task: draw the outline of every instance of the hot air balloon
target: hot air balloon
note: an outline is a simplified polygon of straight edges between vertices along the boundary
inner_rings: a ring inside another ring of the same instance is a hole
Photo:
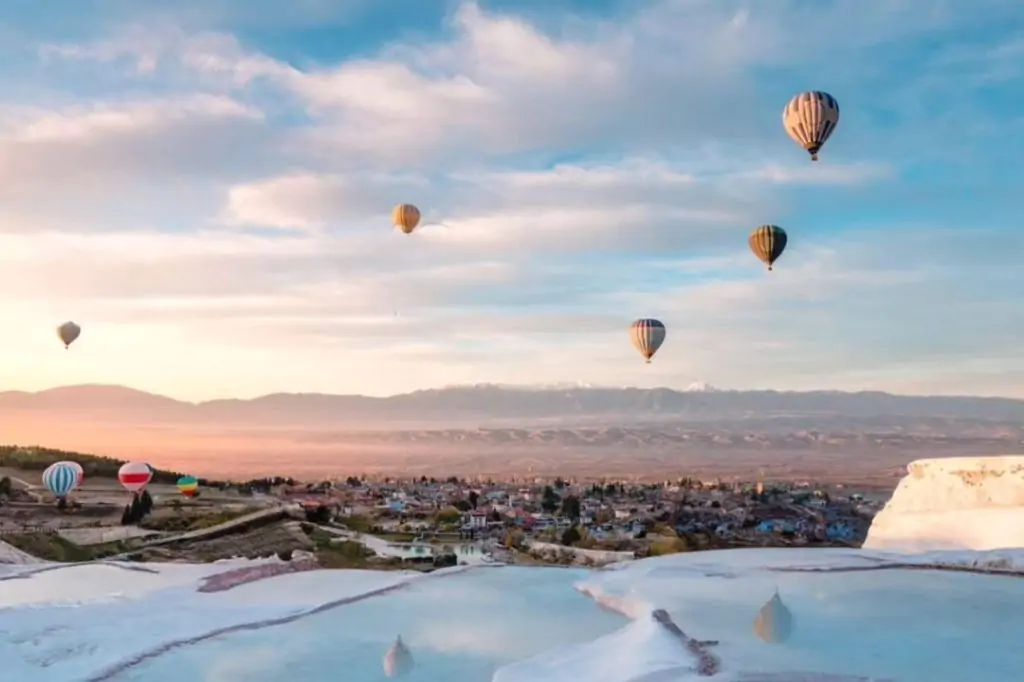
[[[782,602],[777,588],[774,595],[760,610],[754,621],[754,631],[759,638],[768,643],[781,643],[786,641],[792,633],[793,619],[791,612]]]
[[[789,136],[808,151],[812,161],[818,161],[818,152],[833,133],[839,121],[840,111],[838,101],[829,94],[821,91],[808,91],[796,95],[785,107],[782,117],[784,127]]]
[[[780,227],[768,224],[757,227],[748,238],[749,247],[758,258],[767,265],[769,271],[773,270],[773,263],[783,254],[788,242],[787,233]]]
[[[384,673],[389,677],[396,677],[404,675],[412,670],[414,663],[412,656],[408,649],[403,642],[401,636],[398,636],[395,642],[385,655],[383,662]]]
[[[392,210],[392,221],[396,228],[408,235],[412,233],[419,223],[421,218],[421,212],[416,206],[409,204],[399,204]]]
[[[638,319],[631,325],[630,336],[632,343],[649,364],[652,358],[664,342],[666,334],[666,328],[661,321],[654,319]]]
[[[75,488],[79,488],[84,480],[84,470],[82,466],[78,463],[74,461],[67,461],[66,463],[72,466],[76,470],[77,476],[75,484]]]
[[[188,497],[194,496],[198,488],[198,481],[194,476],[187,475],[180,477],[177,483],[177,487],[179,491],[183,496]]]
[[[127,462],[120,467],[118,474],[118,478],[123,487],[127,490],[133,493],[137,493],[146,487],[152,478],[153,472],[151,468],[148,464],[141,462]]]
[[[81,328],[73,322],[69,321],[64,323],[57,328],[57,335],[64,344],[66,349],[80,336]]]
[[[76,468],[70,462],[62,461],[51,465],[42,473],[42,481],[44,486],[59,500],[63,500],[76,486],[78,475]]]

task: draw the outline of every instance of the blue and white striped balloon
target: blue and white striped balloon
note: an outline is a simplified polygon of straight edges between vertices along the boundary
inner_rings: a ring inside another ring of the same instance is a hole
[[[64,498],[75,488],[77,481],[78,473],[76,468],[70,462],[58,462],[53,464],[44,471],[42,477],[43,485],[58,498]]]

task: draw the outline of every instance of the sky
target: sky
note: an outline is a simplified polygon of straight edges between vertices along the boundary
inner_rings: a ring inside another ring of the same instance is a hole
[[[1024,153],[1024,6],[1017,0],[596,0],[468,2],[428,0],[52,0],[7,0],[0,18],[0,389],[34,390],[77,383],[117,383],[180,398],[247,397],[276,391],[386,394],[463,383],[582,384],[681,387],[700,381],[724,388],[827,389],[1024,396],[1021,157]],[[786,136],[780,114],[790,96],[812,88],[837,96],[843,117],[816,164]],[[784,226],[791,243],[771,274],[748,251],[747,234],[763,222]],[[668,338],[650,366],[630,346],[627,326],[639,316],[662,319]],[[390,209],[401,201],[420,206],[425,224],[409,237],[391,227]],[[82,337],[66,352],[53,330],[67,319],[82,325]]]

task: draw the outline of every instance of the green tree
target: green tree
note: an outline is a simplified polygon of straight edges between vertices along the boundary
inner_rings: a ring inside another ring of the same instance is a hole
[[[551,486],[545,486],[542,495],[541,506],[542,510],[548,513],[552,513],[560,506],[561,499]]]
[[[561,540],[561,545],[570,546],[578,542],[582,539],[582,535],[575,525],[568,528],[562,533]]]
[[[564,497],[561,503],[561,511],[564,516],[574,521],[578,521],[581,516],[581,506],[579,498],[572,495]]]

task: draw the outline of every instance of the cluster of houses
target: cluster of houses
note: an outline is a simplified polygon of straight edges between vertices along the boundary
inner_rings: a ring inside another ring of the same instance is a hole
[[[529,539],[558,541],[569,528],[585,531],[591,542],[612,546],[632,541],[634,547],[656,529],[672,528],[677,534],[699,534],[714,537],[727,544],[764,546],[815,543],[859,545],[881,503],[839,488],[819,489],[808,483],[776,484],[683,480],[655,485],[630,485],[616,482],[582,483],[562,479],[501,482],[491,480],[471,482],[453,477],[446,479],[350,479],[343,481],[277,487],[272,494],[328,510],[343,522],[345,517],[364,517],[381,531],[423,533],[457,533],[462,540],[489,537],[515,529]]]

